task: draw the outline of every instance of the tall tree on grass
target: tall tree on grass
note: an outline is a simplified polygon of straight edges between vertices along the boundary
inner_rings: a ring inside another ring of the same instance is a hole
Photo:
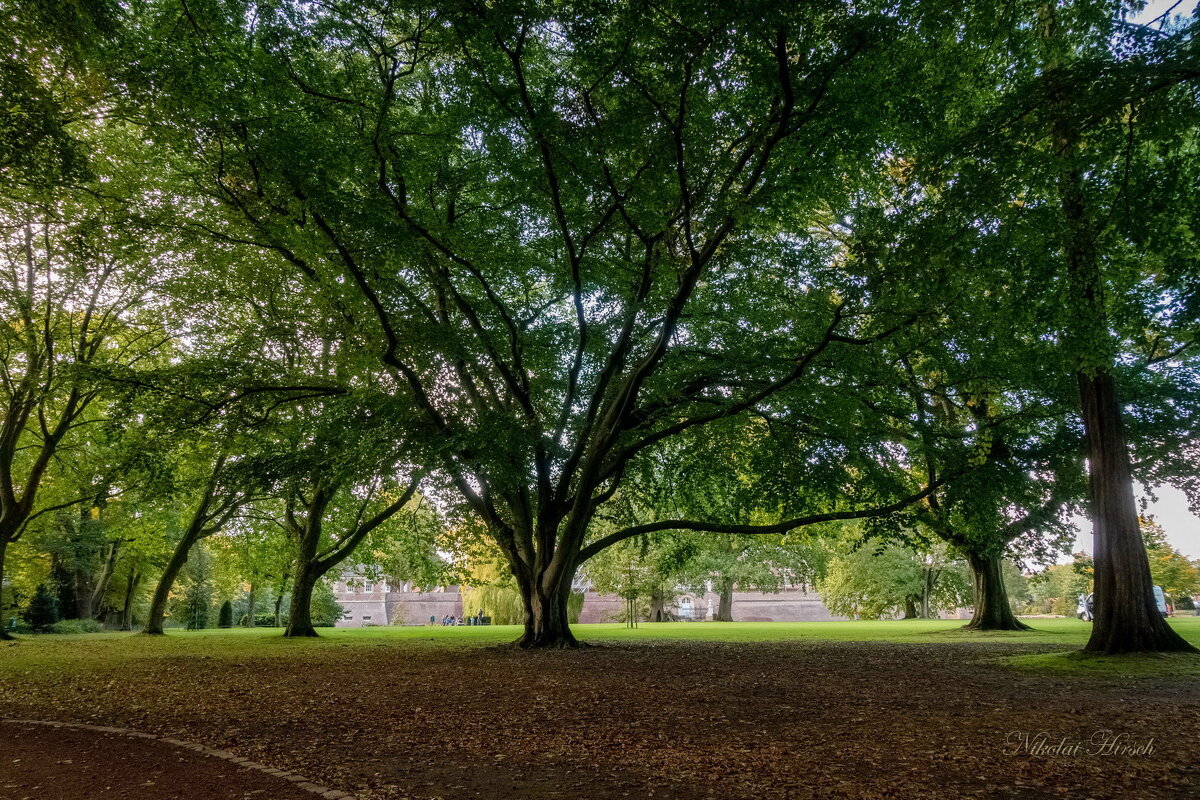
[[[1154,375],[1180,369],[1195,341],[1194,304],[1195,254],[1180,254],[1180,237],[1195,237],[1195,177],[1199,163],[1194,131],[1200,108],[1194,92],[1200,73],[1195,26],[1164,32],[1124,23],[1116,3],[1073,2],[1059,8],[1043,3],[1038,25],[1029,27],[1027,74],[1018,76],[995,102],[987,103],[960,162],[973,174],[963,183],[989,187],[993,207],[1030,263],[1038,266],[1040,281],[1062,312],[1051,318],[1043,334],[1055,343],[1058,368],[1075,381],[1087,457],[1096,564],[1096,621],[1086,651],[1108,653],[1194,649],[1157,614],[1145,548],[1139,533],[1134,487],[1138,451],[1155,450],[1129,438],[1130,423],[1141,427],[1138,388]],[[1192,446],[1177,439],[1174,449]]]
[[[852,191],[857,171],[871,168],[886,94],[912,84],[939,43],[958,37],[957,4],[922,3],[920,16],[889,3],[737,4],[641,3],[467,4],[184,4],[166,0],[148,5],[128,81],[149,104],[150,135],[186,156],[179,164],[219,207],[200,203],[192,220],[226,241],[252,242],[280,258],[313,295],[356,322],[359,346],[375,354],[399,397],[415,406],[446,443],[436,465],[501,548],[526,602],[525,647],[572,645],[565,604],[596,510],[618,491],[630,462],[680,433],[744,412],[788,385],[817,382],[839,350],[864,346],[906,318],[876,303],[894,289],[885,276],[849,275],[803,233],[821,198]],[[774,527],[780,532],[837,513],[861,512],[831,501]]]
[[[411,525],[414,531],[428,531],[416,509],[406,509],[414,499],[425,473],[412,463],[413,448],[390,437],[404,427],[385,412],[369,409],[350,396],[324,404],[318,411],[296,414],[304,422],[296,427],[295,449],[280,458],[278,491],[282,526],[292,539],[295,557],[295,570],[286,637],[316,637],[311,614],[313,592],[321,578],[351,557],[368,536],[381,534],[381,527]]]
[[[194,439],[187,445],[188,453],[177,455],[178,487],[172,499],[180,503],[182,511],[177,522],[179,536],[156,584],[143,633],[161,636],[173,587],[197,544],[223,530],[248,502],[256,496],[255,489],[259,482],[230,451],[227,443],[202,443]]]
[[[0,576],[6,549],[20,539],[33,521],[54,510],[97,500],[101,486],[84,486],[77,496],[42,492],[59,454],[115,408],[107,405],[98,417],[103,382],[97,373],[113,364],[134,365],[155,352],[166,337],[156,319],[141,310],[148,262],[131,240],[129,231],[110,227],[114,219],[91,203],[60,202],[53,211],[21,203],[0,211],[0,313],[5,321],[0,330],[0,402],[5,410],[0,425]]]

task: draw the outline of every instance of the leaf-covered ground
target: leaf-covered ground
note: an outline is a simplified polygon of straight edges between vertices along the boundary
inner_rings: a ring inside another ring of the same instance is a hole
[[[1072,649],[1087,632],[1082,623],[1039,621],[1041,633],[983,636],[947,633],[945,623],[839,625],[771,628],[681,624],[632,632],[584,628],[600,645],[577,651],[525,653],[488,646],[512,637],[512,631],[452,629],[338,631],[317,641],[285,641],[267,631],[140,637],[43,637],[0,649],[0,718],[51,719],[120,726],[199,742],[369,798],[594,798],[1035,798],[1200,798],[1200,689],[1188,660],[1165,660],[1165,669],[1133,676],[1013,667],[1008,658]],[[1189,638],[1200,639],[1200,620],[1179,625]],[[0,787],[15,769],[0,752]]]

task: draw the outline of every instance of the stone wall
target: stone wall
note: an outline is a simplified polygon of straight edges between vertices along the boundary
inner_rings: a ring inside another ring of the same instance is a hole
[[[441,620],[446,615],[463,616],[461,596],[457,586],[431,591],[391,591],[392,587],[383,583],[373,584],[371,592],[366,592],[361,585],[351,588],[340,582],[334,585],[335,598],[344,609],[343,618],[337,622],[337,627],[361,627],[369,625],[415,625],[428,624],[431,615],[439,625]]]
[[[337,600],[346,610],[337,627],[361,627],[365,625],[427,625],[432,616],[437,625],[445,615],[466,616],[476,609],[463,609],[461,595],[457,586],[430,591],[392,591],[393,587],[382,582],[371,584],[372,592],[366,592],[360,580],[357,588],[338,581],[334,588]],[[829,621],[847,619],[832,614],[825,606],[817,593],[790,586],[778,593],[734,592],[733,617],[735,621]],[[625,601],[619,597],[589,591],[585,594],[579,622],[583,624],[617,621],[625,609]],[[695,620],[711,619],[719,605],[717,593],[707,592],[698,594],[680,594],[671,611],[678,616]]]

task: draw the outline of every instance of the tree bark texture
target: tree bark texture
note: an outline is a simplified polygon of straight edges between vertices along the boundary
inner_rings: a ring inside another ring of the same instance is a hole
[[[733,622],[733,598],[734,586],[732,580],[719,584],[719,603],[715,621],[729,622]]]
[[[972,570],[974,590],[974,610],[972,618],[964,628],[979,630],[1001,630],[1012,631],[1029,630],[1029,626],[1018,620],[1012,610],[1002,576],[1002,558],[998,555],[987,556],[968,552],[967,557]]]

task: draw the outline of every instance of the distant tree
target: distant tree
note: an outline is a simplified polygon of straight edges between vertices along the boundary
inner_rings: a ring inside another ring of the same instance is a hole
[[[811,536],[710,534],[700,538],[698,546],[679,574],[683,583],[697,591],[710,587],[720,596],[714,619],[718,621],[734,621],[733,598],[735,589],[746,591],[777,592],[789,584],[814,584],[823,566],[824,549],[814,545]]]
[[[619,616],[620,621],[633,626],[639,619],[648,618],[652,621],[662,621],[654,618],[657,605],[661,605],[667,592],[662,588],[663,581],[671,579],[658,569],[657,554],[652,550],[650,537],[639,537],[641,540],[629,540],[616,544],[588,562],[585,574],[595,590],[602,593],[615,595],[625,600],[625,608]]]
[[[277,590],[281,593],[293,560],[292,548],[286,532],[276,519],[261,513],[259,509],[251,507],[221,534],[208,539],[209,545],[217,555],[216,569],[219,574],[218,583],[225,590],[233,592],[244,591],[246,604],[245,623],[247,627],[257,627],[260,603],[271,603]]]
[[[47,630],[61,618],[59,613],[58,600],[45,584],[39,584],[28,606],[24,612],[23,617],[27,625],[34,631],[43,632]]]
[[[1091,592],[1091,578],[1092,563],[1090,557],[1083,553],[1076,553],[1074,559],[1071,563],[1053,565],[1030,577],[1029,586],[1031,597],[1031,609],[1038,612],[1069,616],[1075,615],[1080,597]]]
[[[695,536],[681,535],[676,532],[659,532],[624,541],[602,551],[588,561],[580,572],[596,591],[618,595],[631,601],[635,610],[649,622],[667,621],[672,618],[669,609],[674,603],[680,587],[686,580],[683,573],[701,545]]]
[[[1179,599],[1190,597],[1200,591],[1200,571],[1197,566],[1167,542],[1165,530],[1152,518],[1142,518],[1141,523],[1142,532],[1148,554],[1152,580],[1178,603]]]
[[[184,592],[178,607],[179,621],[183,623],[187,630],[198,630],[207,628],[213,600],[213,590],[211,580],[212,557],[202,545],[191,556]]]
[[[218,628],[231,628],[233,625],[233,610],[231,601],[227,600],[221,605],[219,612],[218,623]]]
[[[934,617],[939,609],[953,609],[969,602],[970,590],[959,571],[947,568],[951,563],[944,551],[916,552],[900,544],[874,539],[859,543],[852,538],[843,540],[829,561],[824,578],[817,584],[823,600],[833,613],[845,616],[859,615],[862,619],[878,619],[890,614],[903,613],[905,617]]]

